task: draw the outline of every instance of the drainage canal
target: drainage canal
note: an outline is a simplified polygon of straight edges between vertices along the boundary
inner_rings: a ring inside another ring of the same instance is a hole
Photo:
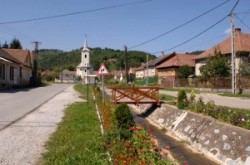
[[[164,133],[164,130],[162,130],[152,124],[145,119],[145,117],[138,115],[134,112],[132,112],[133,117],[135,122],[142,127],[146,128],[147,130],[151,130],[153,135],[155,136],[158,141],[159,145],[163,148],[166,148],[166,146],[169,146],[170,149],[169,150],[176,161],[181,164],[196,165],[218,165],[218,164],[206,157],[200,153],[195,152],[188,148],[186,142],[182,141],[179,141],[172,137]]]

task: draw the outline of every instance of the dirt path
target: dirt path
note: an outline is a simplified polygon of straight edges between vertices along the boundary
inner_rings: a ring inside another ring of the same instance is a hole
[[[84,100],[79,98],[79,94],[73,89],[73,86],[71,86],[64,91],[53,98],[33,112],[27,115],[23,118],[6,128],[0,131],[0,165],[31,165],[35,164],[41,158],[41,154],[45,151],[44,145],[51,135],[56,129],[58,125],[61,121],[64,115],[64,111],[67,106],[75,102],[79,102]]]

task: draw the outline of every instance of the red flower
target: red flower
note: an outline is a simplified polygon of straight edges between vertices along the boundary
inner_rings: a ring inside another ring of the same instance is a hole
[[[130,127],[129,129],[130,131],[134,131],[135,129],[135,127]]]
[[[169,150],[171,147],[169,146],[164,147]]]
[[[187,162],[183,162],[183,164],[181,165],[188,165],[188,163]]]

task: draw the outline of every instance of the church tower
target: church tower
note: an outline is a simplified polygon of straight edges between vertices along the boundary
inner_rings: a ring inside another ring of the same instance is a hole
[[[87,40],[85,36],[85,38],[84,44],[83,48],[81,52],[81,62],[82,66],[87,66],[89,63],[89,50],[87,46]]]
[[[88,52],[90,52],[88,48],[87,41],[87,39],[85,35],[85,39],[83,48],[81,52],[81,65],[80,63],[81,67],[81,70],[83,70],[83,73],[82,78],[85,76],[89,75],[90,67],[90,56],[89,58],[90,53]]]
[[[85,84],[89,84],[89,83],[91,84],[95,82],[95,78],[96,76],[92,74],[93,72],[93,68],[91,67],[90,60],[90,50],[88,48],[87,39],[85,35],[85,39],[84,43],[83,48],[81,51],[81,60],[80,64],[76,67],[76,76],[82,77],[81,78],[83,83]]]

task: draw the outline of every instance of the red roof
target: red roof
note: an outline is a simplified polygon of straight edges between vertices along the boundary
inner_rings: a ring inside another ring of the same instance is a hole
[[[8,49],[4,48],[1,50],[4,50],[6,52],[11,56],[17,60],[23,65],[27,66],[28,67],[32,67],[31,62],[31,52],[29,50],[15,49]]]
[[[210,56],[214,56],[216,51],[217,52],[220,51],[222,55],[223,54],[230,54],[231,52],[231,37],[230,37],[225,40],[209,49],[201,54],[195,57],[194,60],[198,59],[202,59],[206,58]],[[250,34],[244,33],[242,33],[240,29],[235,29],[235,52],[244,51],[250,52]]]
[[[109,73],[112,75],[119,75],[127,73],[125,71],[125,70],[114,70]]]
[[[156,68],[160,68],[175,67],[179,67],[185,65],[187,65],[193,67],[195,66],[195,62],[194,62],[193,58],[197,56],[198,55],[190,54],[181,54],[183,53],[178,54],[174,52],[170,55],[169,55],[167,60],[161,64],[156,67]]]

